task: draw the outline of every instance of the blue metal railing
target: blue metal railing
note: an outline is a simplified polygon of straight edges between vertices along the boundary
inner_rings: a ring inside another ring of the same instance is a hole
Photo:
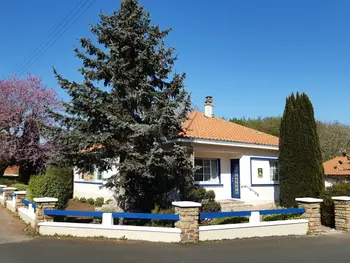
[[[22,200],[22,203],[27,206],[29,206],[29,204],[32,204],[32,206],[35,210],[36,207],[36,204],[29,202],[31,201],[26,200]]]
[[[291,208],[289,209],[260,210],[246,211],[220,212],[216,212],[200,213],[200,219],[212,219],[216,218],[239,217],[250,217],[252,212],[258,212],[262,215],[272,215],[295,214],[301,214],[305,212],[305,208]],[[164,214],[142,213],[114,212],[112,213],[113,218],[138,219],[163,220],[179,221],[179,214]],[[91,211],[62,210],[44,210],[44,214],[48,216],[56,216],[79,217],[90,217],[101,218],[103,214],[109,212]],[[30,202],[26,200],[22,200],[24,204],[28,205]],[[35,205],[33,203],[33,208]]]
[[[305,208],[291,208],[287,209],[283,209],[267,210],[261,210],[257,212],[260,212],[260,215],[274,215],[291,214],[300,214],[305,213]]]
[[[305,212],[305,208],[292,208],[288,209],[284,209],[264,210],[244,211],[223,212],[218,212],[200,213],[200,219],[210,219],[217,218],[236,217],[245,217],[250,216],[252,212],[259,212],[261,216],[262,215],[266,215],[291,214],[301,214]]]
[[[113,219],[114,218],[136,219],[142,219],[163,220],[178,221],[179,219],[179,215],[175,214],[164,214],[142,213],[138,213],[116,212],[112,212]],[[64,210],[44,210],[44,214],[48,216],[61,216],[82,217],[92,217],[101,218],[103,213],[107,213],[109,212],[89,211],[84,211]]]

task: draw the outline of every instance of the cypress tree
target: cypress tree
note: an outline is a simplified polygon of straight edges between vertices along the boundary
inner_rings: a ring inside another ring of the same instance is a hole
[[[292,207],[296,205],[295,198],[300,197],[319,197],[324,188],[324,174],[319,139],[316,127],[316,122],[314,116],[314,111],[311,101],[305,93],[292,95],[287,98],[284,112],[281,123],[279,153],[280,175],[280,205],[287,207]]]
[[[177,57],[173,55],[175,49],[166,47],[163,39],[168,35],[170,29],[162,30],[157,26],[151,24],[150,16],[136,0],[122,0],[120,9],[109,15],[101,14],[99,24],[91,26],[91,31],[96,37],[96,43],[88,38],[79,39],[83,50],[75,49],[77,57],[83,60],[83,67],[79,69],[84,79],[81,83],[65,79],[55,71],[59,84],[71,96],[71,101],[65,104],[66,115],[55,115],[63,127],[57,131],[59,135],[57,139],[60,144],[67,164],[71,164],[86,172],[97,168],[108,169],[116,165],[119,172],[109,178],[106,187],[114,190],[121,207],[126,210],[150,211],[156,202],[161,206],[165,204],[167,194],[171,190],[179,191],[183,195],[191,184],[193,173],[193,166],[185,146],[167,144],[168,140],[175,137],[182,131],[182,123],[187,117],[191,105],[189,96],[184,87],[185,74],[174,73],[173,67]]]

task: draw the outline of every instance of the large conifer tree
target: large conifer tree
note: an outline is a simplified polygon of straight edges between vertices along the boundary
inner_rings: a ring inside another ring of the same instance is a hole
[[[150,210],[156,202],[162,202],[163,198],[169,190],[180,189],[181,194],[185,194],[188,184],[192,182],[193,168],[185,147],[178,145],[173,145],[165,150],[164,145],[167,140],[177,136],[182,130],[182,122],[186,119],[191,103],[183,83],[186,74],[173,73],[173,65],[177,58],[173,55],[174,49],[166,47],[163,40],[171,30],[162,30],[157,26],[151,24],[150,16],[136,0],[123,0],[119,11],[115,11],[110,15],[101,14],[99,24],[91,26],[91,31],[97,38],[96,42],[88,38],[79,39],[83,50],[75,49],[76,54],[83,62],[83,67],[79,69],[85,80],[81,83],[67,80],[55,72],[60,85],[71,97],[71,101],[65,104],[67,114],[58,116],[63,128],[58,138],[64,147],[65,160],[83,170],[92,170],[98,167],[106,170],[116,164],[119,172],[108,180],[107,186],[116,191],[120,205],[127,210]]]
[[[280,201],[282,206],[289,207],[295,206],[295,198],[300,197],[318,197],[324,188],[324,173],[322,163],[322,159],[318,135],[317,133],[313,107],[308,97],[305,93],[300,94],[298,92],[295,96],[294,94],[287,98],[284,112],[281,123],[280,138],[280,144],[279,148],[280,152],[279,160],[280,166]]]

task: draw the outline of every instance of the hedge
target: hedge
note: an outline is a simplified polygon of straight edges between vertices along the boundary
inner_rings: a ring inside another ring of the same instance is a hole
[[[2,177],[0,177],[0,185],[5,185],[9,186],[10,185],[19,183],[19,181],[15,179],[11,179]],[[16,176],[15,178],[17,178]]]
[[[65,209],[69,200],[72,196],[73,189],[72,185],[72,181],[73,173],[71,169],[65,168],[54,167],[52,168],[48,168],[44,174],[34,176],[30,179],[27,194],[30,201],[37,197],[53,197],[58,199],[57,208],[60,209]]]

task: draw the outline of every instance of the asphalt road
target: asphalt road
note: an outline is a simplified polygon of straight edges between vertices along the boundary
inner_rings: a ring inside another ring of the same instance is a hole
[[[304,263],[330,263],[350,262],[350,235],[331,235],[333,236],[273,238],[228,241],[213,243],[203,243],[199,245],[153,244],[147,243],[121,243],[106,241],[69,240],[53,238],[39,238],[28,241],[4,244],[0,244],[0,263],[63,263],[79,263],[116,262],[145,263],[149,262],[160,263],[174,262],[179,263],[233,262],[242,263],[254,262],[265,263]]]
[[[336,234],[325,236],[315,236],[251,239],[204,243],[197,245],[142,243],[126,241],[108,241],[96,239],[89,239],[42,238],[44,237],[31,238],[23,234],[23,222],[15,218],[4,209],[0,207],[0,263],[102,263],[106,262],[153,263],[188,263],[204,263],[208,262],[221,263],[225,262],[246,263],[252,262],[265,263],[335,263],[350,263],[350,234]]]

